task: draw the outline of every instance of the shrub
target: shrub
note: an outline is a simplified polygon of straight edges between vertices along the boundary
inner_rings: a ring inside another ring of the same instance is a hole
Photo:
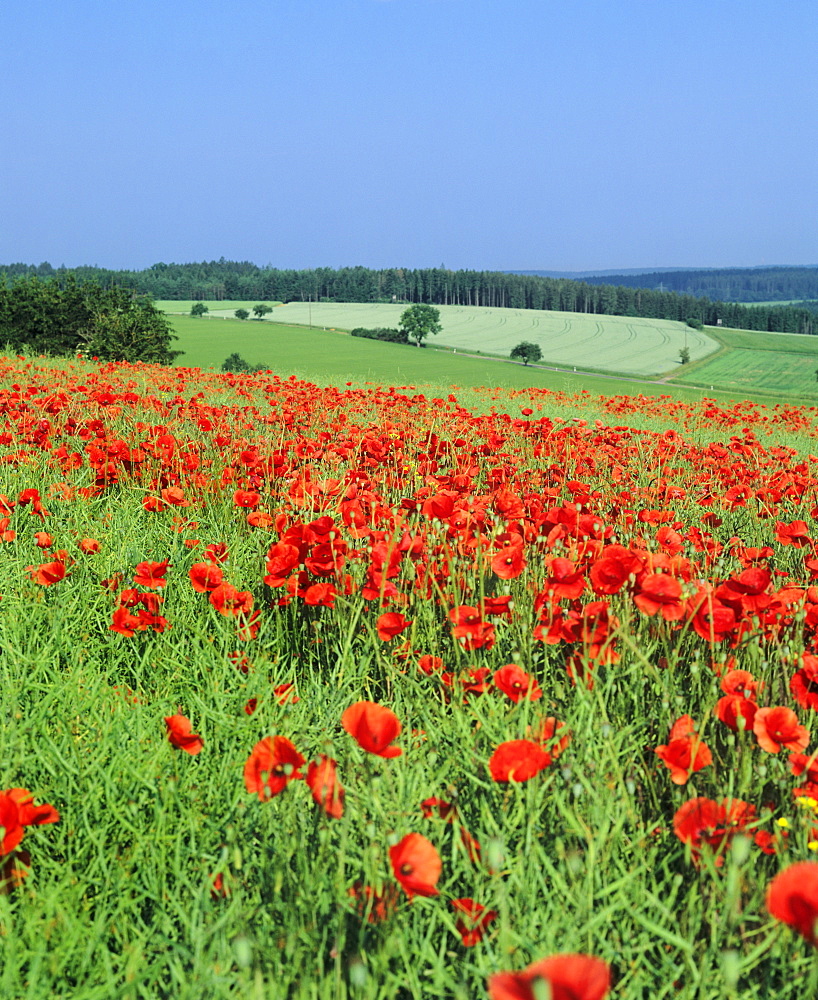
[[[70,355],[81,351],[105,360],[169,364],[182,353],[170,349],[171,342],[177,339],[167,318],[148,298],[133,295],[129,290],[117,287],[103,289],[95,282],[80,282],[70,273],[64,281],[19,278],[8,287],[0,282],[0,342],[12,350],[55,355]]]
[[[352,336],[369,338],[393,343],[408,344],[409,340],[408,335],[405,331],[392,328],[356,328],[351,331]]]
[[[267,370],[269,366],[265,365],[252,364],[243,359],[236,351],[222,362],[221,370],[225,372],[244,373],[254,373]]]

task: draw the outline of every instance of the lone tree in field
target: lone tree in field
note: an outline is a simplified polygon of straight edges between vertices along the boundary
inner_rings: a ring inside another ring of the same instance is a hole
[[[234,316],[240,320],[247,320],[250,314],[249,311],[243,308],[240,308],[234,311]]]
[[[516,360],[518,359],[523,361],[524,365],[528,365],[531,362],[537,362],[541,360],[542,356],[542,352],[539,344],[524,341],[516,345],[510,353],[510,357]]]
[[[198,302],[193,304],[190,311],[190,315],[196,317],[201,317],[206,314],[209,310],[207,306],[202,302]]]
[[[258,320],[261,320],[264,316],[272,311],[272,307],[268,305],[264,304],[258,304],[253,307],[253,312]]]
[[[410,339],[414,339],[419,347],[427,335],[441,333],[440,314],[439,309],[427,304],[417,304],[405,309],[400,318],[400,327]]]

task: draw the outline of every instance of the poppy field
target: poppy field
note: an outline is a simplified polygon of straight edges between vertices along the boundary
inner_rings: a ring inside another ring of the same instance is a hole
[[[538,389],[484,392],[484,407],[412,386],[318,385],[268,372],[238,376],[182,368],[2,357],[0,386],[0,996],[14,998],[470,998],[550,1000],[810,997],[818,994],[818,743],[813,734],[818,684],[818,410],[642,397],[589,398]]]

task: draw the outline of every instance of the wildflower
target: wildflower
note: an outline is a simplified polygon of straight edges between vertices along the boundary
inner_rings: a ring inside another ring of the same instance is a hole
[[[342,715],[341,724],[345,731],[354,738],[365,751],[382,757],[393,758],[402,754],[402,749],[389,745],[397,738],[401,731],[401,724],[397,717],[389,708],[367,701],[359,701],[348,708]]]
[[[505,742],[499,745],[490,758],[488,766],[492,779],[496,782],[521,782],[529,780],[552,763],[551,755],[538,744],[529,740],[519,739]]]
[[[421,804],[422,813],[425,818],[432,818],[436,816],[444,820],[452,821],[454,817],[452,814],[456,807],[452,802],[446,801],[433,796],[424,800]]]
[[[165,578],[165,574],[169,566],[169,560],[165,560],[161,562],[144,561],[138,564],[135,569],[134,576],[134,582],[136,585],[152,589],[160,589],[166,586],[167,582]]]
[[[311,762],[308,767],[306,778],[306,783],[310,789],[314,801],[332,818],[339,818],[343,815],[345,791],[337,776],[337,762],[333,759],[321,754],[318,762]]]
[[[52,561],[52,562],[26,567],[33,581],[42,586],[50,586],[59,582],[66,576],[66,567],[64,563],[60,561]]]
[[[690,716],[685,715],[676,721],[671,729],[669,743],[656,747],[655,752],[671,772],[671,779],[675,784],[684,785],[693,773],[701,770],[712,763],[712,756],[708,747],[695,732],[695,724]]]
[[[753,729],[760,747],[770,753],[778,753],[783,746],[796,753],[805,749],[809,742],[809,735],[805,726],[799,724],[795,712],[787,707],[771,707],[758,710],[755,715]]]
[[[192,733],[192,724],[186,716],[179,714],[164,718],[167,729],[169,742],[176,748],[181,749],[191,755],[196,755],[203,749],[204,743],[203,739],[197,734]]]
[[[257,793],[261,801],[266,801],[282,792],[289,782],[302,777],[299,768],[305,763],[305,759],[296,749],[292,742],[284,736],[265,737],[255,745],[244,767],[244,780],[247,791]]]
[[[213,592],[223,581],[223,572],[219,566],[209,561],[207,562],[193,563],[188,572],[189,578],[194,591],[200,593]]]
[[[451,899],[450,903],[457,915],[455,925],[465,947],[472,947],[481,941],[489,924],[497,918],[498,914],[496,910],[489,910],[483,905],[470,898]]]
[[[706,843],[715,851],[721,852],[715,861],[717,867],[723,863],[723,851],[729,844],[734,835],[744,831],[745,827],[756,818],[755,806],[738,799],[725,799],[719,802],[706,798],[699,797],[690,800],[682,805],[674,815],[674,831],[679,839],[690,846],[694,860],[698,860],[702,847]]]
[[[610,969],[604,961],[593,956],[581,954],[558,954],[533,963],[521,972],[500,972],[489,977],[488,988],[490,1000],[535,1000],[542,996],[548,996],[550,1000],[602,1000],[609,993],[611,982]]]
[[[380,639],[385,642],[390,640],[404,631],[409,624],[409,622],[402,614],[394,612],[387,612],[380,615],[376,624],[377,632]]]
[[[507,664],[496,671],[493,678],[493,684],[516,704],[522,699],[537,700],[542,697],[542,691],[536,679],[521,669],[517,664]]]
[[[771,915],[794,929],[812,945],[818,947],[818,863],[809,861],[794,864],[780,872],[767,887],[766,904]]]
[[[442,863],[435,847],[422,834],[410,833],[389,849],[390,860],[394,875],[410,899],[415,895],[434,896],[439,894],[436,884],[442,872]]]

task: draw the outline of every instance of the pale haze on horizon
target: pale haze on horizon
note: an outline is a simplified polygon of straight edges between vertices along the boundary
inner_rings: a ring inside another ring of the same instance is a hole
[[[11,0],[0,13],[4,52],[0,78],[5,99],[0,154],[0,265],[17,262],[141,269],[155,263],[225,258],[284,268],[331,266],[584,270],[625,268],[818,264],[818,114],[818,11],[813,0],[776,5],[758,0],[692,0],[677,4],[627,0],[240,0],[233,4],[203,0],[82,0],[28,4]]]

